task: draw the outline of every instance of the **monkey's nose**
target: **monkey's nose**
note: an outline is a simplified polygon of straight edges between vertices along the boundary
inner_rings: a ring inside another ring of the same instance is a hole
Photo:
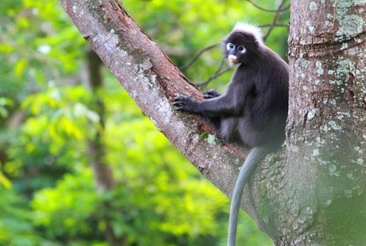
[[[237,56],[233,55],[229,55],[228,57],[228,61],[231,66],[232,66],[237,63],[238,63]]]

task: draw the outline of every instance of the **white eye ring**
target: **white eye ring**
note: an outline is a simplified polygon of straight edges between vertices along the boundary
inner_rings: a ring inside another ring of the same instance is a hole
[[[239,46],[238,49],[243,55],[246,51],[246,48],[243,46]]]
[[[234,44],[230,43],[227,43],[226,49],[229,50],[227,51],[234,49],[235,48]]]

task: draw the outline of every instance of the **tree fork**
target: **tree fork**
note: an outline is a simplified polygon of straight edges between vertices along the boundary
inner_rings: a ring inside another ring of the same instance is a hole
[[[292,1],[290,40],[290,93],[287,148],[276,155],[271,155],[262,162],[246,189],[243,200],[246,211],[255,218],[260,227],[271,236],[276,245],[363,245],[366,241],[366,145],[366,70],[364,52],[366,43],[364,36],[366,14],[365,1]],[[62,5],[84,37],[146,114],[179,150],[213,183],[225,193],[230,195],[238,173],[238,169],[246,153],[211,136],[208,125],[196,116],[175,112],[170,103],[170,99],[178,95],[188,95],[197,98],[203,97],[155,44],[128,15],[117,0],[86,1],[82,0],[61,0]],[[204,134],[196,129],[209,132]]]

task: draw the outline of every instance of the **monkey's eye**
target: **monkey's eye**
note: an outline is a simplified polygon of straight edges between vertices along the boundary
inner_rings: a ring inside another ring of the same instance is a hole
[[[238,49],[243,55],[246,51],[245,47],[243,46],[239,46]]]
[[[228,42],[226,47],[228,51],[229,51],[235,48],[234,44],[230,43],[229,44]]]

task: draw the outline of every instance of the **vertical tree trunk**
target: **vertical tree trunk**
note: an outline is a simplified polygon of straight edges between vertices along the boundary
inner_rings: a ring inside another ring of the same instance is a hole
[[[87,84],[94,94],[91,107],[100,117],[98,126],[94,135],[88,140],[88,152],[90,163],[93,169],[96,188],[100,194],[101,193],[111,191],[115,186],[113,175],[111,168],[103,161],[105,157],[105,150],[103,142],[105,115],[105,108],[101,92],[103,85],[101,70],[103,64],[98,56],[91,49],[87,53],[87,71],[88,75]],[[109,245],[124,245],[124,240],[123,236],[116,236],[113,230],[112,223],[111,213],[107,212],[111,209],[109,202],[104,202],[102,209],[105,210],[101,212],[105,225],[105,237]]]
[[[291,71],[290,82],[290,106],[289,111],[286,162],[282,170],[281,189],[284,194],[274,199],[266,209],[267,213],[261,213],[267,219],[266,228],[278,245],[366,245],[366,103],[365,24],[366,14],[365,1],[305,1],[292,1],[292,10],[289,42],[290,48],[289,54]],[[272,218],[266,217],[271,206],[280,208]]]
[[[103,87],[103,81],[101,73],[101,69],[103,64],[100,59],[95,53],[94,51],[90,50],[87,53],[87,65],[88,77],[87,81],[90,89],[94,95],[91,107],[99,116],[99,126],[94,135],[92,139],[89,139],[88,153],[90,157],[90,161],[94,171],[95,182],[98,192],[104,192],[113,189],[115,186],[111,168],[103,161],[105,154],[104,143],[103,145],[102,141],[104,130],[105,112],[105,108],[101,93],[100,92]]]

